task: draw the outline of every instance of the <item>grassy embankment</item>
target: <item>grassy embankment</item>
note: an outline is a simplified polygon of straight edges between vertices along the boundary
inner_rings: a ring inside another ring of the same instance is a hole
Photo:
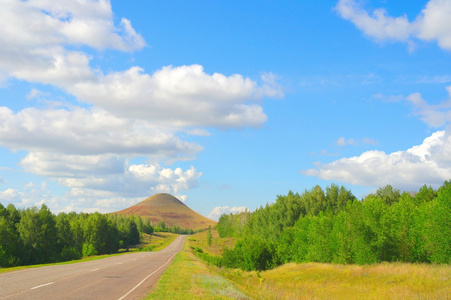
[[[30,268],[34,268],[46,266],[58,265],[71,264],[81,262],[96,260],[113,256],[122,255],[128,253],[142,251],[158,251],[164,248],[172,242],[178,235],[170,233],[163,232],[159,232],[151,235],[144,234],[142,239],[142,243],[134,247],[130,248],[128,252],[124,249],[120,249],[119,253],[103,255],[98,255],[83,257],[82,259],[62,262],[45,264],[35,265],[22,266],[7,268],[0,268],[0,273],[8,272]]]
[[[207,246],[206,237],[206,232],[202,232],[188,237],[184,247],[184,250],[177,255],[169,268],[162,275],[157,285],[148,295],[146,299],[237,299],[249,299],[244,293],[237,289],[234,284],[220,276],[216,269],[206,265],[199,258],[194,255],[191,247],[204,245]],[[218,249],[222,249],[221,244],[216,237],[212,245],[209,249],[211,254],[217,253]]]
[[[234,242],[224,239],[219,239],[214,231],[212,246],[208,247],[205,232],[188,237],[185,247],[185,251],[179,254],[171,265],[163,275],[153,294],[149,295],[147,299],[184,299],[188,296],[193,299],[245,299],[245,294],[254,299],[451,299],[451,265],[443,265],[413,264],[401,263],[386,263],[362,266],[313,263],[297,264],[287,264],[272,270],[261,272],[246,272],[233,269],[224,269],[207,266],[192,254],[192,248],[197,247],[210,254],[219,254],[222,245]]]

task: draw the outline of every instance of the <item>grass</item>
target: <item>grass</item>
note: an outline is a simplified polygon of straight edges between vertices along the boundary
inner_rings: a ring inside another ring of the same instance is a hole
[[[176,255],[171,265],[163,274],[158,282],[156,287],[151,291],[145,299],[149,300],[152,299],[220,299],[249,299],[244,293],[237,289],[235,285],[219,275],[204,263],[190,251],[189,243],[185,243],[184,250]]]
[[[211,230],[212,236],[212,241],[210,246],[208,246],[207,239],[207,231],[201,232],[188,237],[188,241],[191,246],[200,248],[206,253],[217,256],[222,255],[222,250],[224,246],[230,248],[234,246],[236,239],[234,238],[219,238],[219,233],[215,230]]]
[[[230,246],[234,244],[235,240],[220,239],[215,231],[211,231],[214,237],[210,248],[207,243],[206,232],[199,233],[188,237],[184,252],[178,254],[172,265],[166,270],[153,293],[148,295],[148,299],[242,299],[248,296],[253,299],[451,299],[451,265],[416,264],[400,263],[384,263],[364,266],[312,263],[296,264],[292,263],[284,265],[272,270],[257,272],[246,272],[239,270],[218,268],[206,265],[191,252],[194,247],[202,248],[203,252],[213,255],[219,255],[223,245]]]
[[[143,241],[144,243],[140,245],[142,251],[159,251],[163,249],[171,243],[178,235],[176,234],[165,232],[157,232],[152,234],[150,238],[144,238]]]
[[[101,259],[114,256],[122,255],[128,253],[140,251],[158,251],[164,248],[172,242],[178,235],[170,233],[163,232],[159,232],[151,235],[144,234],[141,244],[134,248],[130,248],[130,252],[125,252],[125,249],[121,249],[119,253],[103,255],[97,255],[84,257],[78,260],[74,260],[62,262],[44,264],[34,265],[22,266],[7,268],[0,268],[0,273],[15,271],[25,269],[42,267],[46,266],[61,265],[71,264],[76,263],[90,261]]]
[[[385,263],[365,266],[312,263],[298,264],[291,263],[272,270],[261,272],[244,272],[237,270],[222,270],[222,275],[237,284],[251,295],[257,299],[451,299],[451,267],[446,265],[409,264],[403,263]]]

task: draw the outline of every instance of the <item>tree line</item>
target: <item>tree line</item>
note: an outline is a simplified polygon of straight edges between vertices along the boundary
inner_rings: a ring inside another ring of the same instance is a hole
[[[61,213],[53,215],[46,205],[42,205],[39,209],[35,207],[23,209],[17,209],[12,203],[5,207],[0,203],[0,267],[8,267],[24,265],[48,263],[79,259],[84,256],[116,253],[121,249],[128,249],[132,245],[139,244],[142,233],[152,234],[153,230],[149,220],[138,216],[106,215],[98,213]]]
[[[359,201],[348,189],[333,184],[323,189],[317,186],[301,194],[290,191],[286,196],[278,196],[275,202],[259,208],[253,212],[248,211],[238,214],[221,215],[217,227],[220,237],[237,237],[238,241],[232,249],[224,248],[222,257],[212,257],[207,254],[198,252],[204,259],[218,265],[246,270],[265,270],[289,262],[320,262],[346,264],[370,264],[384,261],[393,262],[451,263],[451,181],[446,181],[437,191],[425,185],[416,193],[401,192],[389,185],[379,189]]]
[[[175,225],[171,226],[167,226],[164,220],[160,220],[154,228],[154,231],[157,232],[167,232],[176,234],[180,234],[187,235],[193,234],[196,232],[193,229],[185,228]]]

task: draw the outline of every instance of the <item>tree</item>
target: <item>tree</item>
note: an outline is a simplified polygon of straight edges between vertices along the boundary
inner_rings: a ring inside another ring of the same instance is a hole
[[[376,192],[376,196],[380,198],[384,203],[388,205],[392,205],[394,203],[399,201],[401,194],[399,190],[398,189],[394,189],[391,185],[386,185],[385,187],[381,188],[379,188]]]
[[[18,255],[20,248],[19,239],[19,235],[15,229],[14,224],[3,215],[0,215],[0,268],[9,267],[17,265],[20,263],[20,258]]]
[[[157,224],[157,228],[158,227],[160,231],[166,231],[166,222],[165,224],[164,220],[160,220]]]
[[[207,231],[207,242],[208,246],[211,246],[212,242],[212,238],[211,227],[210,225]]]
[[[330,239],[329,239],[333,224],[332,223],[332,217],[329,215],[321,213],[317,216],[312,216],[309,228],[308,238],[308,242],[309,248],[306,257],[309,261],[324,262],[331,262],[333,255],[330,249]]]
[[[431,261],[437,263],[451,263],[451,181],[446,181],[438,191],[438,194],[435,203],[431,207],[429,216],[430,224],[427,229],[429,244],[429,250],[431,253]]]
[[[423,185],[415,196],[414,199],[417,206],[418,204],[418,206],[426,202],[429,202],[435,199],[437,195],[437,192],[429,186]]]
[[[31,263],[38,263],[53,262],[57,260],[57,234],[55,218],[44,203],[39,211],[35,207],[24,210],[18,225],[18,230],[20,237],[24,243],[25,249],[24,261]]]
[[[97,212],[88,216],[84,230],[85,242],[83,245],[83,255],[109,254],[118,252],[119,246],[119,238],[118,229],[112,225],[112,222],[102,215]]]

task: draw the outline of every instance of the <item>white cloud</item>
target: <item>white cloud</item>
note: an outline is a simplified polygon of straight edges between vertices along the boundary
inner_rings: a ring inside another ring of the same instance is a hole
[[[43,110],[32,108],[28,108],[16,113],[5,107],[0,107],[0,145],[13,149],[25,149],[35,152],[62,153],[67,155],[78,154],[92,155],[110,153],[129,156],[145,155],[157,159],[183,159],[183,157],[191,158],[202,149],[200,145],[183,141],[170,131],[161,129],[149,122],[120,118],[101,110],[94,111],[76,107],[71,110],[62,109],[53,109]]]
[[[363,144],[370,145],[374,146],[378,144],[379,142],[373,139],[369,138],[363,138],[361,142]]]
[[[51,100],[52,95],[41,91],[34,86],[26,97],[48,105],[46,109],[28,108],[18,111],[0,106],[0,146],[13,150],[29,151],[20,163],[26,172],[51,178],[70,190],[61,200],[66,205],[64,211],[76,206],[91,210],[96,208],[91,205],[101,200],[98,205],[121,203],[124,197],[141,197],[157,192],[169,192],[175,194],[195,187],[201,173],[194,169],[166,168],[160,164],[192,159],[204,148],[198,144],[187,141],[187,135],[208,136],[210,127],[225,129],[261,126],[267,118],[260,103],[263,97],[283,97],[283,92],[273,73],[264,73],[258,82],[238,74],[227,76],[219,73],[207,74],[200,65],[164,67],[150,75],[137,66],[124,71],[104,71],[89,65],[98,50],[136,51],[146,46],[144,39],[132,26],[130,21],[124,18],[116,25],[109,1],[34,0],[22,1],[5,0],[0,2],[0,81],[4,82],[9,78],[52,86],[65,93],[69,103],[75,95],[75,106]],[[136,165],[130,164],[130,160],[142,156],[148,164]],[[53,201],[50,196],[43,200],[36,194],[29,194],[43,201]],[[17,191],[18,198],[27,195],[25,191]]]
[[[244,206],[240,207],[234,207],[224,206],[222,207],[215,207],[210,213],[208,217],[209,218],[217,221],[222,214],[239,213],[246,211],[248,208]]]
[[[335,143],[336,145],[341,146],[346,146],[348,145],[357,146],[359,143],[355,140],[351,138],[349,139],[345,139],[344,137],[340,137]]]
[[[140,196],[146,196],[158,192],[165,192],[175,194],[181,191],[192,189],[198,185],[197,179],[202,175],[193,167],[185,171],[180,168],[173,169],[165,168],[158,164],[146,164],[134,165],[124,158],[109,154],[99,155],[69,155],[50,153],[37,153],[29,153],[19,164],[28,172],[56,179],[60,185],[72,188],[74,193],[85,196],[94,194],[104,197],[112,197],[116,195],[133,197]]]
[[[125,51],[138,50],[145,46],[144,40],[132,27],[129,20],[122,18],[119,28],[115,26],[113,20],[113,14],[109,0],[89,1],[81,1],[61,0],[56,2],[51,0],[41,0],[21,1],[7,0],[0,3],[0,17],[3,25],[0,30],[2,40],[12,43],[11,46],[26,46],[30,48],[60,44],[77,45],[86,45],[98,49],[110,48]]]
[[[104,75],[102,70],[90,68],[91,55],[79,50],[73,50],[74,46],[89,46],[96,49],[139,50],[145,45],[143,38],[135,32],[128,20],[122,19],[119,27],[115,26],[109,1],[94,1],[84,2],[60,1],[56,4],[48,0],[22,2],[10,1],[0,3],[0,19],[6,24],[0,28],[0,72],[12,77],[27,81],[54,85],[77,97],[79,101],[102,108],[120,117],[145,119],[155,124],[176,127],[213,127],[226,128],[259,127],[265,122],[267,118],[258,102],[264,97],[281,97],[283,93],[273,74],[267,73],[262,75],[261,84],[237,74],[227,76],[217,73],[210,75],[205,73],[202,66],[196,65],[175,67],[167,66],[150,75],[137,66],[124,71],[113,71]]]
[[[17,206],[38,206],[44,203],[55,212],[76,210],[81,211],[91,211],[110,212],[119,210],[133,205],[156,193],[164,192],[176,195],[181,200],[186,201],[187,197],[180,193],[195,188],[198,184],[198,180],[202,173],[198,171],[192,166],[187,170],[166,168],[158,164],[141,164],[137,165],[131,164],[126,160],[115,159],[114,157],[89,157],[83,156],[61,157],[55,156],[52,161],[46,161],[42,158],[34,162],[28,161],[32,168],[37,169],[32,171],[57,181],[60,186],[66,187],[67,192],[61,195],[54,195],[45,181],[40,184],[29,183],[25,185],[22,191],[9,188],[0,192],[0,203],[12,203]]]
[[[19,208],[26,208],[32,206],[38,207],[45,203],[50,208],[53,213],[77,211],[80,212],[97,212],[106,213],[120,210],[133,205],[145,199],[149,195],[134,198],[132,197],[122,197],[114,196],[106,197],[99,193],[92,197],[72,191],[62,195],[54,195],[48,187],[46,182],[42,182],[41,184],[27,183],[21,191],[14,189],[7,189],[0,192],[0,202],[4,205],[11,203]]]
[[[164,67],[151,75],[144,73],[141,68],[135,67],[123,72],[115,72],[98,78],[98,80],[81,82],[68,90],[85,102],[94,104],[118,115],[134,118],[146,119],[166,126],[185,127],[192,127],[201,126],[227,128],[254,127],[261,126],[267,119],[261,106],[255,103],[265,96],[282,96],[282,92],[269,75],[265,75],[263,85],[259,87],[256,82],[237,74],[227,76],[217,73],[210,75],[205,73],[202,66],[198,65],[175,67]]]
[[[11,202],[17,202],[15,201],[19,200],[19,192],[18,190],[9,188],[3,191],[0,191],[0,200],[10,203]]]
[[[70,50],[65,47],[86,45],[101,50],[109,48],[125,51],[140,50],[145,44],[144,39],[136,33],[128,20],[122,19],[120,26],[116,27],[113,21],[113,15],[109,1],[102,0],[96,1],[57,1],[42,0],[38,1],[1,1],[0,6],[0,19],[3,23],[0,27],[0,71],[18,79],[62,86],[66,86],[79,81],[93,79],[95,75],[89,67],[90,56],[80,51]]]
[[[418,22],[421,24],[419,28],[420,30],[418,36],[420,39],[429,40],[437,40],[440,47],[446,49],[451,50],[451,2],[446,0],[430,0],[427,4],[425,8],[419,18]]]
[[[339,137],[335,142],[336,145],[342,147],[350,145],[353,146],[358,146],[362,144],[370,145],[374,145],[378,144],[378,142],[372,139],[368,138],[364,138],[360,140],[356,140],[352,138],[348,139],[347,139],[343,137]]]
[[[405,190],[417,189],[425,184],[437,187],[447,180],[451,178],[451,137],[449,131],[437,131],[429,137],[425,139],[421,145],[415,146],[405,151],[400,151],[387,154],[381,151],[369,151],[365,152],[359,156],[348,158],[343,158],[330,163],[320,165],[315,169],[302,170],[301,174],[317,177],[326,180],[335,180],[356,185],[379,187],[389,184]]]
[[[345,19],[349,20],[355,24],[357,28],[364,32],[365,34],[378,40],[384,40],[389,39],[406,41],[415,29],[415,25],[411,24],[406,15],[395,18],[388,16],[385,9],[379,9],[375,10],[370,14],[362,8],[353,0],[340,0],[337,5],[336,8],[341,16]]]
[[[451,51],[451,2],[446,0],[430,0],[422,11],[413,21],[409,21],[406,15],[395,17],[389,16],[384,8],[377,9],[370,13],[364,9],[354,0],[340,0],[337,5],[336,8],[341,17],[350,21],[366,35],[379,41],[390,40],[408,42],[410,50],[414,47],[412,39],[415,38],[427,41],[436,40],[441,48]]]
[[[420,117],[420,119],[430,126],[433,127],[440,127],[450,123],[451,121],[451,86],[447,87],[449,99],[437,105],[431,105],[425,101],[419,93],[415,93],[411,94],[406,98],[413,106],[413,114]]]
[[[22,191],[15,189],[9,188],[3,191],[0,191],[0,201],[4,204],[11,203],[18,207],[40,206],[45,203],[53,204],[57,206],[58,201],[57,197],[53,196],[47,186],[47,182],[44,181],[39,184],[36,184],[32,182],[27,183],[24,187]]]

